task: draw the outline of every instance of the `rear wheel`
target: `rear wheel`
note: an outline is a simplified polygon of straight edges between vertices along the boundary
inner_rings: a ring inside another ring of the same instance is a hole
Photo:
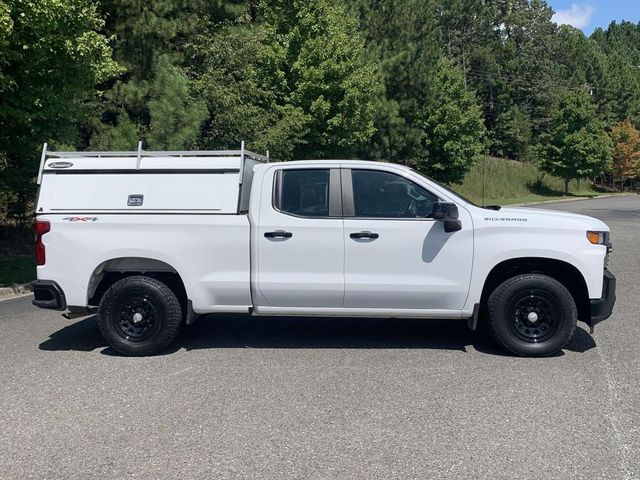
[[[104,294],[99,307],[98,324],[102,334],[110,346],[121,353],[135,356],[155,354],[167,348],[177,337],[182,321],[182,311],[178,299],[172,290],[163,283],[153,278],[141,276],[132,276],[120,280],[112,285]]]
[[[527,356],[543,356],[555,353],[562,349],[571,338],[575,330],[577,321],[577,311],[573,297],[563,285],[553,278],[540,274],[525,274],[508,279],[496,288],[488,299],[489,319],[489,326],[494,337],[506,349],[518,355]]]

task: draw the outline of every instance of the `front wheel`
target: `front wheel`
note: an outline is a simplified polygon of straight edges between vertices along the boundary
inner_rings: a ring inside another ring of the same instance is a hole
[[[493,291],[488,300],[489,326],[493,335],[502,346],[511,352],[523,356],[544,356],[554,354],[563,348],[573,335],[577,321],[577,312],[574,300],[570,292],[557,280],[542,274],[522,274],[506,280]]]
[[[167,348],[177,337],[182,321],[182,312],[180,303],[173,291],[163,283],[153,278],[142,276],[133,276],[117,281],[106,291],[100,303],[98,315],[98,325],[103,336],[109,345],[119,352],[127,355],[138,356],[155,354]]]

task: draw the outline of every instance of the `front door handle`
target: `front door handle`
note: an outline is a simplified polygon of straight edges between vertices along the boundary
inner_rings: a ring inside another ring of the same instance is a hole
[[[275,230],[277,231],[267,232],[264,233],[264,237],[269,238],[291,238],[293,233],[282,230]]]
[[[368,231],[361,231],[363,232],[352,233],[350,234],[350,238],[357,239],[375,239],[379,238],[379,234]]]

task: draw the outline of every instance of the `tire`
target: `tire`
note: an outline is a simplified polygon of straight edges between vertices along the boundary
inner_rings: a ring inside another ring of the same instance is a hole
[[[500,345],[516,355],[533,357],[551,355],[561,350],[573,336],[577,322],[577,309],[571,293],[557,280],[542,274],[522,274],[509,279],[498,286],[489,296],[488,303],[490,331]]]
[[[130,356],[153,355],[166,349],[177,337],[183,320],[182,310],[178,299],[173,291],[163,283],[153,278],[142,276],[133,276],[117,281],[106,291],[99,305],[98,318],[98,326],[104,338],[111,347],[123,354]]]

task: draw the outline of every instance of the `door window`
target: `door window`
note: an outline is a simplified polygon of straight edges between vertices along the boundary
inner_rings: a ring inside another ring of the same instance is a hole
[[[311,217],[324,217],[329,216],[329,169],[287,169],[279,171],[276,186],[275,208],[283,212],[298,216]]]
[[[355,217],[376,218],[425,218],[431,216],[433,204],[438,201],[438,197],[411,181],[393,173],[370,170],[352,170],[352,179]]]

